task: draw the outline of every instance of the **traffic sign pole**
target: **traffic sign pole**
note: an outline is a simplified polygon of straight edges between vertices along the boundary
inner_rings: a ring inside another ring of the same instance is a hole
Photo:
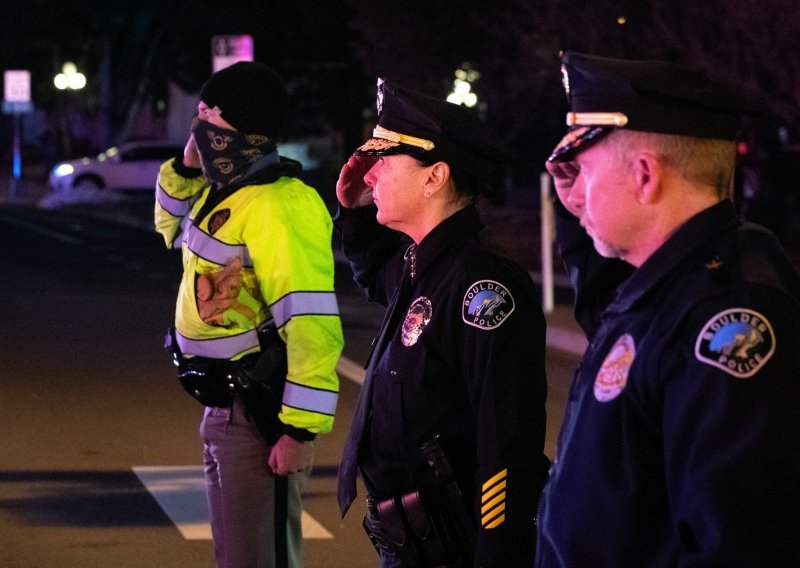
[[[13,114],[13,149],[12,176],[9,189],[9,196],[13,199],[20,197],[23,189],[22,176],[21,143],[21,114]]]
[[[23,191],[21,149],[21,114],[32,112],[32,105],[30,93],[30,72],[26,70],[6,70],[4,74],[4,95],[2,107],[3,112],[13,116],[12,173],[9,188],[9,198],[14,199],[20,197]]]

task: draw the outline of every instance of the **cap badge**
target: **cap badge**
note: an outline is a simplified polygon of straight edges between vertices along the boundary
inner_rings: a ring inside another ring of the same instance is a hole
[[[466,292],[462,304],[462,318],[465,323],[478,328],[490,330],[500,326],[510,315],[514,311],[515,305],[513,297],[504,285],[492,280],[480,280],[471,285]]]
[[[382,151],[391,148],[399,147],[399,143],[388,140],[376,138],[371,138],[356,150],[360,152],[377,151]]]
[[[384,96],[383,91],[384,78],[378,78],[377,83],[376,106],[377,112],[379,116],[382,112],[383,108],[383,100]]]
[[[697,338],[695,346],[695,355],[698,361],[717,367],[737,378],[749,378],[759,371],[775,352],[775,336],[770,323],[762,314],[745,308],[735,308],[720,312],[712,317],[702,329]]]
[[[432,314],[432,305],[430,300],[424,296],[420,296],[412,302],[408,310],[402,325],[401,340],[404,346],[410,347],[417,343],[420,336],[424,329],[430,321]]]
[[[628,376],[636,354],[635,342],[631,334],[624,334],[614,344],[605,358],[594,382],[594,395],[596,400],[600,402],[608,402],[618,397],[626,387]]]

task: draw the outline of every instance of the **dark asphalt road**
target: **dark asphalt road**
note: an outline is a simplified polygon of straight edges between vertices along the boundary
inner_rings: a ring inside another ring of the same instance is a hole
[[[172,316],[180,269],[179,253],[166,250],[155,233],[69,211],[45,211],[21,205],[0,204],[0,290],[3,330],[0,334],[0,412],[3,416],[2,457],[0,461],[0,566],[11,568],[173,567],[213,566],[210,540],[187,540],[133,471],[133,467],[200,466],[200,449],[197,428],[202,409],[177,386],[169,359],[161,347],[165,328]],[[344,437],[360,386],[342,375],[340,403],[333,433],[319,438],[315,471],[305,496],[305,510],[330,538],[308,538],[305,543],[307,567],[363,568],[375,566],[374,554],[360,527],[362,510],[358,504],[343,522],[335,505],[335,477]],[[367,304],[352,282],[347,268],[338,266],[337,291],[346,337],[345,357],[362,364],[383,311]],[[551,352],[548,362],[550,389],[547,451],[551,456],[575,356]]]

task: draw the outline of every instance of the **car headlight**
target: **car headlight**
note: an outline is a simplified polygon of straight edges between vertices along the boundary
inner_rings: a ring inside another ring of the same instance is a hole
[[[53,175],[57,177],[62,177],[74,173],[74,167],[69,164],[59,164],[53,168]]]

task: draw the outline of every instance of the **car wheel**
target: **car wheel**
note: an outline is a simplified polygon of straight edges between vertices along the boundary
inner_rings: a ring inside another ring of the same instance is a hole
[[[80,190],[95,191],[103,188],[104,186],[103,181],[99,177],[95,176],[83,176],[75,180],[73,184],[73,189]]]

